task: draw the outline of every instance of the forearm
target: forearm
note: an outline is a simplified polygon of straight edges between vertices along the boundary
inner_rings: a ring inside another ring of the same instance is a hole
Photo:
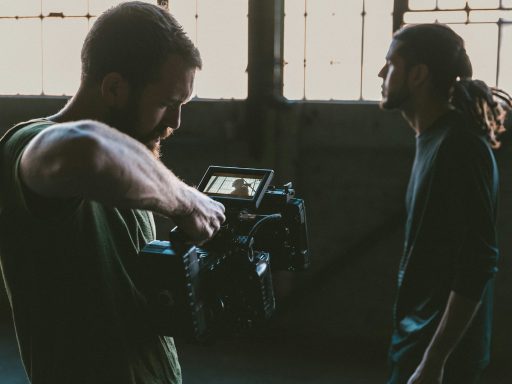
[[[478,308],[480,303],[468,299],[453,291],[451,291],[443,316],[431,341],[424,354],[423,361],[424,365],[431,365],[435,367],[443,367],[447,359],[462,337],[469,326]]]
[[[85,122],[62,124],[51,128],[40,137],[36,137],[27,148],[22,158],[21,171],[23,180],[30,189],[45,197],[73,197],[78,196],[111,205],[123,207],[147,209],[169,216],[185,214],[189,208],[186,197],[191,188],[181,181],[159,161],[154,158],[150,151],[137,141],[126,135],[101,123],[86,121]]]

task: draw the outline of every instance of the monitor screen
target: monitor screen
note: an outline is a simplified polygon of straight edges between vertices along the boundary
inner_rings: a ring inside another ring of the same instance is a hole
[[[257,208],[259,205],[266,191],[273,176],[273,171],[269,169],[244,168],[217,166],[210,166],[199,184],[198,189],[209,196],[223,203],[228,207],[249,208]]]
[[[262,180],[263,176],[218,172],[211,175],[204,190],[204,193],[214,196],[229,196],[251,200],[256,193]]]

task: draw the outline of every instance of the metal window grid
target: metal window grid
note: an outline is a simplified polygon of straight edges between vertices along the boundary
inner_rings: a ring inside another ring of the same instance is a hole
[[[495,21],[470,21],[471,12],[480,11],[512,11],[512,8],[503,5],[503,0],[500,0],[499,7],[489,8],[474,8],[470,7],[467,0],[464,8],[452,9],[447,9],[439,6],[439,0],[436,0],[436,4],[434,8],[428,9],[410,9],[409,4],[409,0],[394,0],[394,30],[399,25],[404,23],[404,14],[421,13],[444,12],[459,12],[464,11],[467,19],[463,22],[454,22],[449,24],[496,24],[498,28],[497,45],[498,45],[496,67],[496,85],[498,85],[500,72],[500,57],[502,50],[502,34],[503,26],[512,24],[512,20],[507,20],[500,18]],[[92,14],[88,11],[86,14],[78,15],[66,15],[62,12],[52,12],[46,15],[43,14],[43,4],[44,0],[40,0],[40,14],[34,15],[0,16],[0,20],[11,19],[40,19],[42,29],[43,20],[51,18],[86,18],[90,24],[90,19],[98,16]],[[364,54],[365,42],[364,33],[365,35],[367,10],[365,0],[362,0],[361,12],[360,15],[362,19],[361,30],[361,47],[360,60],[359,83],[360,90],[359,95],[359,100],[363,100],[363,66],[365,59]],[[308,0],[304,0],[304,48],[303,52],[304,56],[303,67],[303,99],[306,99],[307,55],[308,46],[306,37],[308,24],[308,8],[311,4]],[[194,15],[196,22],[196,45],[197,43],[197,28],[199,17],[197,4],[197,0],[195,0],[196,10]],[[157,3],[161,6],[169,8],[169,1],[165,0],[158,0]],[[41,45],[43,48],[43,34],[41,34]],[[41,95],[44,95],[44,84],[42,84],[42,91]],[[89,0],[87,0],[87,10],[90,8]],[[44,71],[43,65],[40,71]]]
[[[53,19],[57,18],[66,19],[87,19],[88,27],[89,29],[91,26],[91,19],[99,16],[90,13],[90,2],[91,1],[87,0],[87,13],[79,15],[65,15],[64,12],[49,12],[47,15],[43,14],[43,8],[44,0],[40,0],[39,10],[39,14],[27,15],[4,16],[0,15],[0,21],[5,20],[12,20],[35,19],[40,19],[41,37],[41,57],[45,56],[44,55],[43,26],[43,21],[46,19]],[[44,78],[44,60],[42,60],[41,69],[41,96],[45,96],[44,89],[45,89]],[[157,4],[162,7],[168,9],[168,0],[157,0]]]
[[[465,1],[465,6],[461,8],[443,8],[439,6],[439,0],[436,0],[434,8],[426,9],[410,9],[409,1],[407,0],[407,5],[403,10],[401,17],[401,23],[404,23],[404,16],[407,14],[415,14],[439,12],[451,13],[452,12],[466,12],[466,20],[462,22],[460,21],[449,22],[448,24],[463,24],[467,25],[472,24],[496,24],[498,28],[497,44],[496,75],[495,82],[497,87],[499,85],[501,56],[502,48],[502,43],[503,25],[512,25],[512,20],[506,20],[500,17],[495,21],[471,21],[470,18],[472,12],[481,12],[512,11],[512,7],[507,7],[503,5],[503,0],[500,0],[498,7],[488,8],[477,7],[473,8],[470,6],[468,1]],[[438,22],[437,18],[434,22]]]
[[[366,4],[365,0],[362,0],[362,6],[360,15],[362,19],[361,36],[361,46],[360,61],[359,84],[359,100],[362,101],[363,99],[363,70],[364,60],[365,24],[365,20],[367,15],[366,8]],[[303,63],[303,100],[306,100],[307,61],[307,38],[308,16],[308,0],[304,0],[304,47],[303,56],[304,54]],[[332,60],[329,64],[333,65],[335,64]]]

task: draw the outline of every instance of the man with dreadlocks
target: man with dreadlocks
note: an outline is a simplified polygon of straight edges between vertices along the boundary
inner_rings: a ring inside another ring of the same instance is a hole
[[[384,66],[378,75],[383,79],[381,108],[398,109],[416,133],[416,154],[406,197],[407,217],[405,231],[404,251],[398,272],[398,291],[394,308],[393,331],[389,355],[391,372],[388,384],[434,384],[475,383],[489,361],[492,307],[493,277],[497,269],[498,251],[495,226],[498,185],[498,172],[492,149],[499,146],[497,135],[503,130],[503,105],[510,107],[510,97],[502,91],[492,90],[481,81],[471,80],[472,68],[461,38],[447,26],[436,23],[404,27],[395,33]]]

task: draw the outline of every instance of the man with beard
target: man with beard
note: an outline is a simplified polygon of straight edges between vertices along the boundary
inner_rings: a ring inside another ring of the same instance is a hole
[[[510,98],[502,91],[489,89],[482,81],[471,80],[472,68],[461,38],[447,26],[436,24],[406,26],[395,33],[384,65],[379,74],[383,81],[381,108],[398,109],[416,133],[416,154],[406,197],[407,214],[404,249],[398,275],[398,292],[394,308],[393,331],[389,355],[391,372],[388,384],[463,384],[476,383],[489,360],[492,312],[493,277],[497,269],[498,252],[495,227],[498,186],[498,172],[492,149],[498,147],[497,135],[503,131],[504,105],[510,107]]]
[[[78,384],[181,383],[181,374],[173,339],[156,335],[146,310],[146,302],[137,287],[135,269],[139,250],[156,236],[152,211],[171,218],[194,242],[200,243],[212,237],[224,220],[224,207],[181,181],[158,160],[160,142],[180,126],[180,109],[191,97],[195,73],[201,66],[200,54],[173,17],[160,7],[140,2],[130,2],[114,7],[100,16],[86,37],[82,51],[82,76],[79,91],[62,110],[55,115],[16,126],[3,137],[0,146],[1,187],[0,202],[0,254],[3,274],[10,301],[22,359],[28,376],[33,383]]]

